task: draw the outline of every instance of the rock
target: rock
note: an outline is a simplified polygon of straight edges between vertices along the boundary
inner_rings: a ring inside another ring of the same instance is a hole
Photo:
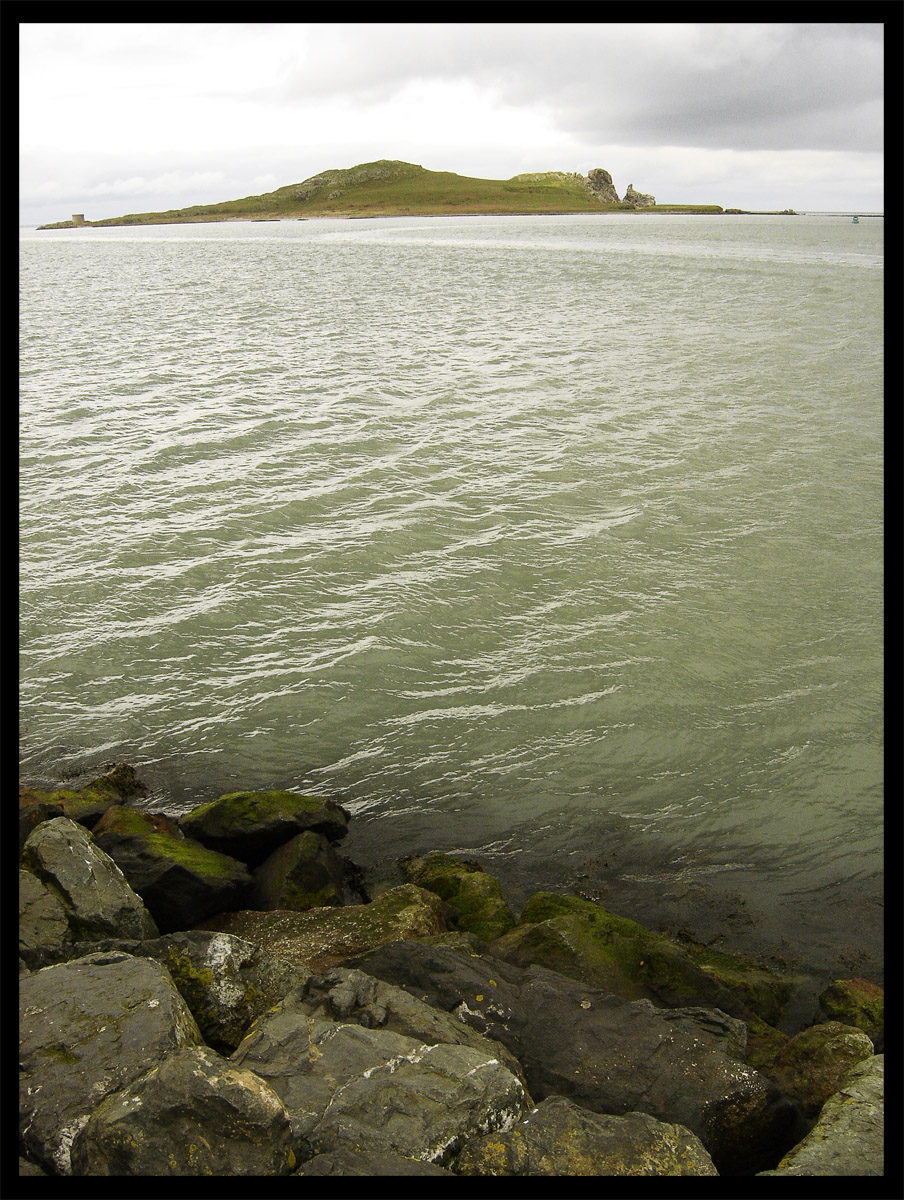
[[[343,1149],[330,1153],[317,1155],[303,1164],[296,1174],[306,1176],[379,1176],[428,1175],[453,1177],[453,1173],[432,1163],[406,1158],[393,1153],[374,1154],[350,1149]]]
[[[39,800],[19,807],[19,855],[21,856],[28,837],[35,828],[46,821],[66,815],[61,805]]]
[[[341,1024],[325,1019],[307,1017],[290,997],[257,1020],[230,1059],[233,1065],[252,1071],[270,1085],[282,1101],[292,1122],[295,1154],[300,1163],[330,1146],[313,1147],[314,1132],[338,1088],[348,1080],[417,1050],[422,1043],[385,1030],[369,1030],[355,1024]]]
[[[66,957],[72,945],[67,907],[57,893],[28,870],[19,869],[19,958],[33,969],[43,966]]]
[[[222,914],[199,924],[198,928],[230,933],[250,941],[289,963],[317,973],[337,965],[345,959],[393,940],[416,939],[443,932],[446,928],[441,901],[436,895],[408,884],[386,891],[369,904],[310,910],[302,913],[279,910],[268,912],[244,911]]]
[[[228,934],[199,931],[184,931],[142,941],[115,938],[75,943],[70,958],[96,952],[115,952],[152,959],[164,966],[197,1023],[203,1040],[218,1053],[228,1054],[235,1050],[256,1018],[271,1009],[293,990],[303,985],[309,973],[282,961],[253,944]]]
[[[654,196],[635,191],[633,184],[629,184],[625,196],[625,201],[632,204],[636,208],[641,208],[654,206],[656,202]]]
[[[72,1141],[101,1100],[131,1083],[172,1050],[201,1041],[197,1026],[166,971],[157,963],[120,953],[94,954],[39,970],[20,979],[20,1147],[29,1157],[53,1174],[69,1174]]]
[[[529,1090],[537,1101],[558,1093],[593,1111],[619,1115],[636,1110],[666,1122],[684,1126],[699,1137],[721,1173],[746,1174],[776,1161],[790,1144],[798,1110],[782,1100],[774,1086],[752,1069],[725,1054],[725,1038],[707,1020],[689,1024],[687,1014],[673,1023],[668,1011],[655,1008],[648,1000],[631,1002],[538,967],[521,970],[489,955],[478,957],[441,946],[397,942],[360,956],[350,965],[410,991],[424,1001],[452,1012],[483,1034],[501,1041],[522,1065]]]
[[[215,1050],[227,1055],[236,1049],[255,1019],[275,1006],[293,989],[303,985],[308,976],[306,971],[282,961],[249,942],[229,934],[190,931],[174,933],[159,939],[136,944],[131,953],[153,958],[166,968],[197,1023],[204,1041]]]
[[[140,895],[162,932],[183,930],[213,914],[239,906],[251,888],[252,879],[244,863],[186,837],[177,824],[162,814],[154,814],[112,805],[92,830],[97,843],[117,864],[136,893]]]
[[[807,1136],[783,1157],[775,1169],[762,1171],[759,1175],[836,1176],[884,1176],[884,1055],[876,1055],[856,1065],[847,1076],[840,1090],[826,1101],[813,1128]]]
[[[310,1140],[316,1153],[333,1152],[341,1148],[381,1154],[388,1152],[445,1165],[470,1137],[510,1127],[529,1106],[522,1084],[495,1057],[461,1045],[436,1044],[413,1049],[353,1077],[337,1089]]]
[[[804,1030],[790,1039],[786,1047],[776,1058],[769,1073],[772,1079],[782,1092],[797,1102],[806,1116],[816,1116],[826,1100],[840,1088],[844,1079],[856,1064],[873,1056],[873,1044],[868,1035],[861,1030],[836,1022],[827,1022]]]
[[[776,1023],[791,992],[791,983],[769,970],[746,960],[696,947],[693,952],[631,920],[613,914],[595,902],[538,892],[525,903],[517,927],[493,943],[491,952],[519,966],[541,965],[629,999],[649,999],[658,1004],[715,1007],[747,1021],[761,1020]]]
[[[333,1010],[363,1016],[360,1000],[370,1001],[369,1013],[379,1019],[378,1000],[394,1001],[393,990],[352,972],[338,972],[330,978],[310,981],[256,1021],[230,1061],[265,1078],[284,1102],[293,1124],[296,1152],[300,1159],[341,1150],[390,1153],[432,1161],[445,1159],[467,1134],[499,1127],[514,1109],[523,1110],[530,1104],[522,1082],[503,1065],[495,1044],[475,1037],[472,1031],[450,1029],[456,1044],[426,1042],[391,1030],[335,1020],[320,1014]],[[400,1005],[401,1010],[416,1027],[416,1006]],[[424,1017],[430,1036],[438,1030]]]
[[[426,856],[404,859],[400,864],[407,881],[439,895],[456,912],[456,929],[473,934],[484,941],[488,942],[500,937],[514,927],[515,921],[497,880],[475,862],[442,854],[431,854]]]
[[[315,797],[307,797],[293,792],[276,790],[240,792],[225,795],[210,803],[199,806],[180,818],[180,825],[186,835],[213,849],[239,859],[252,868],[258,866],[281,845],[308,829],[321,834],[331,843],[347,836],[348,813],[333,801]]]
[[[558,1094],[543,1101],[511,1129],[470,1140],[459,1154],[453,1168],[460,1175],[517,1176],[717,1176],[715,1166],[698,1138],[680,1126],[665,1123],[639,1111],[617,1116],[592,1113]]]
[[[20,1156],[18,1174],[20,1176],[47,1176],[47,1172],[41,1169],[38,1165],[31,1162],[27,1159]]]
[[[853,1026],[866,1032],[872,1040],[877,1053],[882,1053],[884,1046],[884,992],[882,988],[864,979],[836,980],[819,996],[819,1017]]]
[[[608,204],[620,204],[618,195],[609,172],[600,168],[595,168],[588,171],[587,185],[593,194],[601,201]]]
[[[117,764],[101,776],[80,788],[64,788],[44,790],[21,786],[19,796],[20,810],[44,803],[62,809],[64,815],[75,821],[91,826],[99,820],[110,806],[121,803],[128,798],[145,794],[147,788],[138,780],[133,768],[126,764]]]
[[[344,904],[344,874],[342,862],[323,835],[310,830],[296,836],[273,852],[253,873],[253,888],[248,898],[247,907],[259,910],[283,909],[297,911],[305,911],[313,907],[338,906]]]
[[[293,1004],[299,1013],[331,1020],[359,1024],[366,1028],[384,1028],[426,1044],[442,1043],[467,1045],[485,1054],[493,1054],[527,1087],[520,1064],[502,1044],[487,1039],[452,1014],[430,1006],[404,990],[356,970],[337,967],[323,974],[310,976],[291,998],[286,996],[285,1005]]]
[[[290,1174],[296,1168],[289,1117],[278,1097],[266,1083],[251,1072],[235,1068],[207,1047],[189,1047],[173,1052],[131,1084],[102,1101],[73,1140],[71,1155],[72,1175],[187,1176],[276,1176]]]
[[[120,869],[105,852],[96,845],[92,836],[85,828],[68,818],[56,818],[37,827],[28,838],[22,858],[24,866],[55,891],[65,905],[73,937],[92,938],[109,936],[141,938],[158,936],[159,931],[144,904],[129,885]]]

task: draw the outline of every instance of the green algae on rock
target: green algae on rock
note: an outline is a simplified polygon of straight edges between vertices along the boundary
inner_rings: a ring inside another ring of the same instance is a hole
[[[320,833],[330,842],[341,840],[348,832],[348,813],[339,805],[329,799],[307,796],[284,790],[231,792],[209,803],[196,807],[180,818],[180,826],[184,832],[206,846],[237,858],[252,868],[258,866],[274,851],[291,838],[308,830]]]
[[[222,914],[199,924],[196,928],[230,933],[258,945],[291,964],[316,973],[327,970],[352,956],[364,953],[389,941],[417,939],[443,932],[447,929],[440,898],[409,883],[383,893],[368,904],[313,909],[303,912],[280,910],[265,912],[245,910]]]
[[[126,764],[117,764],[103,775],[79,788],[61,788],[46,790],[20,786],[19,793],[19,809],[27,809],[34,805],[46,804],[59,807],[67,817],[90,827],[101,818],[108,808],[121,803],[128,798],[145,794],[146,789],[138,780],[133,768]]]
[[[828,1019],[852,1026],[866,1032],[873,1042],[877,1052],[882,1052],[884,1045],[884,989],[862,978],[843,980],[835,980],[819,997],[819,1009]]]
[[[244,863],[185,836],[178,824],[166,816],[113,805],[92,831],[97,843],[118,865],[134,890],[141,896],[161,930],[167,932],[193,924],[214,913],[238,906],[251,885],[251,877]]]
[[[536,963],[611,990],[629,999],[646,999],[670,1005],[714,1005],[747,1021],[754,1015],[770,1025],[778,1021],[791,990],[790,981],[757,963],[695,946],[693,952],[629,919],[615,915],[593,901],[543,892],[534,894],[523,907],[517,927],[493,944],[493,952],[521,966]]]
[[[400,865],[408,881],[437,895],[457,912],[456,929],[470,933],[487,942],[500,937],[514,927],[515,920],[497,880],[474,861],[443,854],[432,854],[404,859]]]
[[[302,911],[317,907],[338,906],[344,904],[343,873],[342,864],[325,837],[313,830],[306,830],[275,850],[253,873],[253,888],[248,900],[248,907],[261,910],[284,909]]]

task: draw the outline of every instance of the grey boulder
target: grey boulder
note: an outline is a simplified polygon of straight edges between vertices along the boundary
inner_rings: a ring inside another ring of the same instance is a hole
[[[149,1066],[176,1049],[200,1042],[198,1027],[166,971],[155,962],[115,952],[94,954],[43,968],[21,978],[19,987],[20,1007],[20,1145],[27,1156],[53,1174],[69,1175],[72,1140],[102,1100],[128,1085],[148,1070]]]
[[[714,1176],[718,1173],[699,1139],[687,1129],[660,1121],[645,1113],[633,1112],[618,1116],[590,1112],[562,1096],[550,1096],[508,1130],[473,1139],[464,1146],[455,1163],[456,1172],[463,1175],[520,1176]]]
[[[28,837],[23,854],[23,865],[52,888],[64,903],[73,935],[77,938],[128,937],[138,938],[157,937],[159,932],[144,904],[113,861],[95,842],[92,834],[79,824],[65,817],[59,817],[39,825]]]
[[[105,1099],[95,1110],[73,1141],[71,1160],[73,1175],[277,1176],[290,1174],[296,1166],[289,1119],[281,1102],[269,1086],[251,1072],[237,1069],[206,1047],[188,1047],[174,1052],[124,1089]]]
[[[236,1065],[250,1069],[268,1082],[284,1102],[293,1124],[299,1160],[347,1149],[399,1155],[443,1164],[466,1137],[506,1125],[530,1105],[522,1082],[500,1062],[491,1043],[483,1050],[469,1045],[431,1044],[384,1029],[333,1021],[312,1013],[296,992],[274,1010],[258,1020],[230,1060]]]

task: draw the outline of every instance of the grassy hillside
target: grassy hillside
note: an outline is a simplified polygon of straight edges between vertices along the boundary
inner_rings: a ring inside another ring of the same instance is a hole
[[[273,192],[220,203],[85,222],[94,227],[127,225],[245,220],[300,219],[314,217],[357,217],[460,214],[524,214],[635,211],[630,204],[602,204],[581,176],[559,172],[520,175],[508,180],[486,180],[427,170],[420,166],[392,160],[381,160],[347,169],[326,171],[299,184],[288,185]],[[722,212],[718,206],[682,207],[682,211]],[[656,206],[642,211],[674,211],[674,206]],[[73,227],[71,220],[40,228]]]

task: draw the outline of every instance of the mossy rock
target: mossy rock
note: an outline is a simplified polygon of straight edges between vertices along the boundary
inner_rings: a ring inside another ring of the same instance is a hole
[[[493,952],[521,966],[537,963],[631,999],[645,998],[669,1006],[713,1006],[749,1022],[757,1018],[770,1025],[777,1023],[791,990],[790,982],[756,963],[696,946],[693,953],[632,920],[615,915],[594,902],[545,892],[533,895],[524,906],[516,929],[493,945]]]
[[[246,910],[221,914],[198,924],[199,929],[230,933],[254,944],[292,965],[316,973],[320,973],[388,942],[427,938],[447,930],[442,901],[434,894],[410,884],[404,884],[380,894],[369,904],[313,909],[303,912],[277,910],[266,912]]]
[[[820,1011],[830,1020],[843,1023],[861,1030],[871,1038],[877,1052],[882,1052],[884,1045],[884,992],[882,988],[864,979],[836,980],[819,996]]]
[[[300,986],[308,977],[308,973],[267,954],[257,946],[226,934],[210,934],[195,931],[175,934],[144,945],[142,952],[155,958],[165,966],[195,1019],[206,1043],[219,1052],[228,1055],[234,1051],[255,1019],[281,1000],[293,987]]]
[[[759,1018],[755,1017],[747,1022],[748,1030],[747,1045],[744,1059],[747,1064],[763,1074],[771,1077],[773,1065],[776,1059],[785,1049],[790,1039],[788,1035],[780,1031]]]
[[[236,907],[244,900],[253,880],[244,863],[185,836],[180,827],[164,815],[113,806],[95,827],[94,836],[97,843],[116,863],[134,890],[143,900],[162,932],[186,929],[213,913]]]
[[[252,868],[258,866],[280,846],[308,829],[321,834],[331,843],[347,835],[349,815],[341,806],[328,799],[306,796],[288,791],[272,790],[229,793],[209,803],[197,807],[180,818],[180,826],[186,834],[211,848],[239,859]]]
[[[873,1045],[869,1036],[863,1031],[842,1023],[833,1021],[809,1027],[790,1039],[780,1054],[776,1056],[769,1073],[781,1091],[799,1104],[805,1116],[815,1118],[827,1099],[840,1089],[848,1073],[858,1064],[873,1057]]]
[[[114,805],[107,809],[99,821],[93,826],[92,831],[95,838],[106,833],[113,833],[122,835],[143,836],[155,833],[165,833],[182,840],[185,836],[176,820],[162,813],[152,812],[121,805]]]
[[[328,906],[342,905],[344,901],[342,864],[323,836],[308,829],[277,849],[253,872],[254,886],[248,898],[248,907],[263,910],[281,909],[299,911]]]
[[[20,809],[42,804],[58,807],[65,816],[90,828],[102,817],[108,808],[134,796],[144,794],[146,789],[138,780],[132,767],[126,764],[117,764],[104,774],[80,788],[61,788],[49,790],[36,789],[25,786],[20,787],[19,796]]]
[[[408,881],[437,895],[457,913],[456,928],[488,942],[502,936],[514,927],[515,921],[497,880],[476,862],[442,854],[431,854],[426,856],[403,859],[400,865]]]

